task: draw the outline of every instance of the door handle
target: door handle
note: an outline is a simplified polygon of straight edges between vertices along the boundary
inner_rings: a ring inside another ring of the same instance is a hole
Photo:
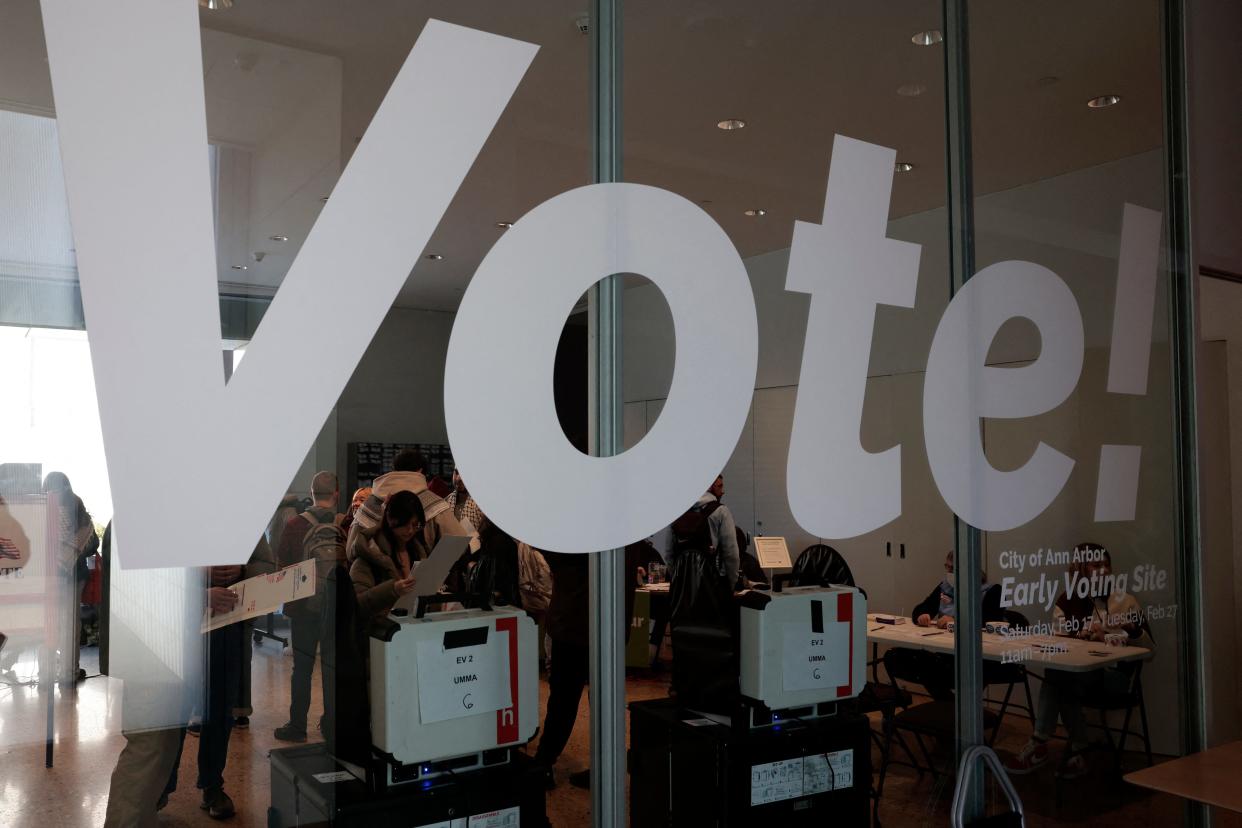
[[[886,556],[891,558],[891,546],[892,546],[891,542],[886,542]]]
[[[905,543],[901,543],[899,549],[900,558],[904,560],[906,557]]]

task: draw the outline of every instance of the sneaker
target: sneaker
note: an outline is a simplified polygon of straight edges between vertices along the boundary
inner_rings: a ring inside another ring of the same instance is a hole
[[[235,807],[230,797],[219,787],[204,790],[200,808],[206,811],[211,818],[219,820],[230,818],[235,815]]]
[[[307,732],[305,726],[298,726],[291,722],[289,722],[273,731],[276,739],[281,741],[302,743],[307,741]]]
[[[1057,770],[1056,775],[1058,778],[1067,780],[1080,778],[1088,774],[1088,767],[1084,756],[1080,753],[1075,752],[1068,756]]]
[[[1042,766],[1048,761],[1049,755],[1047,743],[1034,739],[1030,739],[1019,753],[1008,758],[1005,762],[1005,768],[1011,775],[1021,775],[1030,773]]]
[[[591,774],[590,768],[586,769],[570,774],[568,778],[571,785],[578,788],[590,790]]]
[[[237,729],[246,730],[250,728],[250,719],[246,716],[241,716],[235,718],[233,727]]]

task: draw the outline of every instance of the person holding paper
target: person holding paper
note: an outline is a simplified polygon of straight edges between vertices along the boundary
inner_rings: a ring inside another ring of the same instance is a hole
[[[376,479],[373,485],[373,495],[383,501],[398,491],[409,491],[418,496],[424,515],[421,532],[423,545],[426,550],[433,550],[444,535],[462,535],[466,534],[447,502],[429,488],[426,474],[427,462],[425,456],[417,450],[405,449],[397,454],[393,462],[393,471]],[[350,547],[352,560],[352,537]],[[357,523],[351,533],[357,530]]]
[[[423,541],[426,518],[419,495],[407,490],[401,490],[390,495],[384,505],[379,527],[373,534],[356,537],[353,546],[354,558],[349,572],[358,600],[360,619],[367,623],[385,618],[399,599],[415,588],[414,566],[429,553]]]
[[[202,726],[197,751],[197,786],[201,791],[201,808],[213,819],[227,819],[235,814],[235,805],[222,786],[234,714],[238,702],[246,628],[239,622],[213,630],[204,637],[206,693],[200,697],[194,688],[180,687],[181,677],[171,686],[137,675],[126,678],[122,728],[126,742],[111,776],[104,827],[113,828],[157,825],[157,812],[165,807],[178,786],[178,771],[187,730],[185,725],[144,729],[145,704],[183,706],[180,714],[188,718],[192,701],[197,698],[204,703]],[[261,536],[251,557],[252,564],[211,567],[204,571],[205,591],[202,598],[212,616],[233,611],[240,598],[233,585],[255,574],[253,562],[270,558],[266,540]],[[185,607],[172,607],[173,617]],[[140,713],[133,722],[127,717]]]
[[[304,743],[307,738],[307,721],[311,698],[311,687],[316,656],[325,631],[317,605],[312,611],[310,602],[296,602],[285,605],[283,612],[290,619],[293,656],[289,720],[273,732],[277,740]],[[290,518],[281,533],[277,559],[281,568],[300,563],[306,556],[304,545],[308,534],[315,525],[340,523],[341,518],[336,511],[339,495],[338,476],[331,471],[319,471],[312,477],[310,489],[314,503],[311,508]]]

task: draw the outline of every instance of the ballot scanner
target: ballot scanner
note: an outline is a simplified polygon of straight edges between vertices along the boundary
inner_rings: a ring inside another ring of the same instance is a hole
[[[513,748],[531,740],[538,725],[537,627],[524,611],[510,607],[478,608],[429,613],[421,603],[418,611],[404,616],[393,615],[370,633],[370,702],[373,751],[382,770],[380,784],[391,786],[493,767],[509,762]]]
[[[737,641],[738,697],[729,715],[703,708],[700,697],[642,701],[630,704],[630,790],[633,825],[709,825],[762,828],[780,826],[867,825],[869,813],[871,772],[870,722],[851,702],[866,686],[866,599],[858,589],[845,586],[784,587],[779,576],[771,589],[751,589],[737,597]]]
[[[779,719],[781,711],[794,711],[800,718],[834,711],[836,702],[856,697],[866,684],[866,598],[857,588],[846,586],[782,586],[779,577],[772,590],[752,590],[740,599],[740,690],[744,706],[760,714],[754,721],[768,724]],[[774,716],[762,716],[765,711],[773,712]]]

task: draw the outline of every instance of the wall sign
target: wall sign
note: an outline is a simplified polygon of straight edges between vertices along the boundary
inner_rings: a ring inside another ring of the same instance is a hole
[[[438,641],[419,641],[416,650],[420,722],[424,724],[491,713],[511,705],[508,632],[501,632],[484,627],[489,633],[485,642],[477,645],[447,648]]]

